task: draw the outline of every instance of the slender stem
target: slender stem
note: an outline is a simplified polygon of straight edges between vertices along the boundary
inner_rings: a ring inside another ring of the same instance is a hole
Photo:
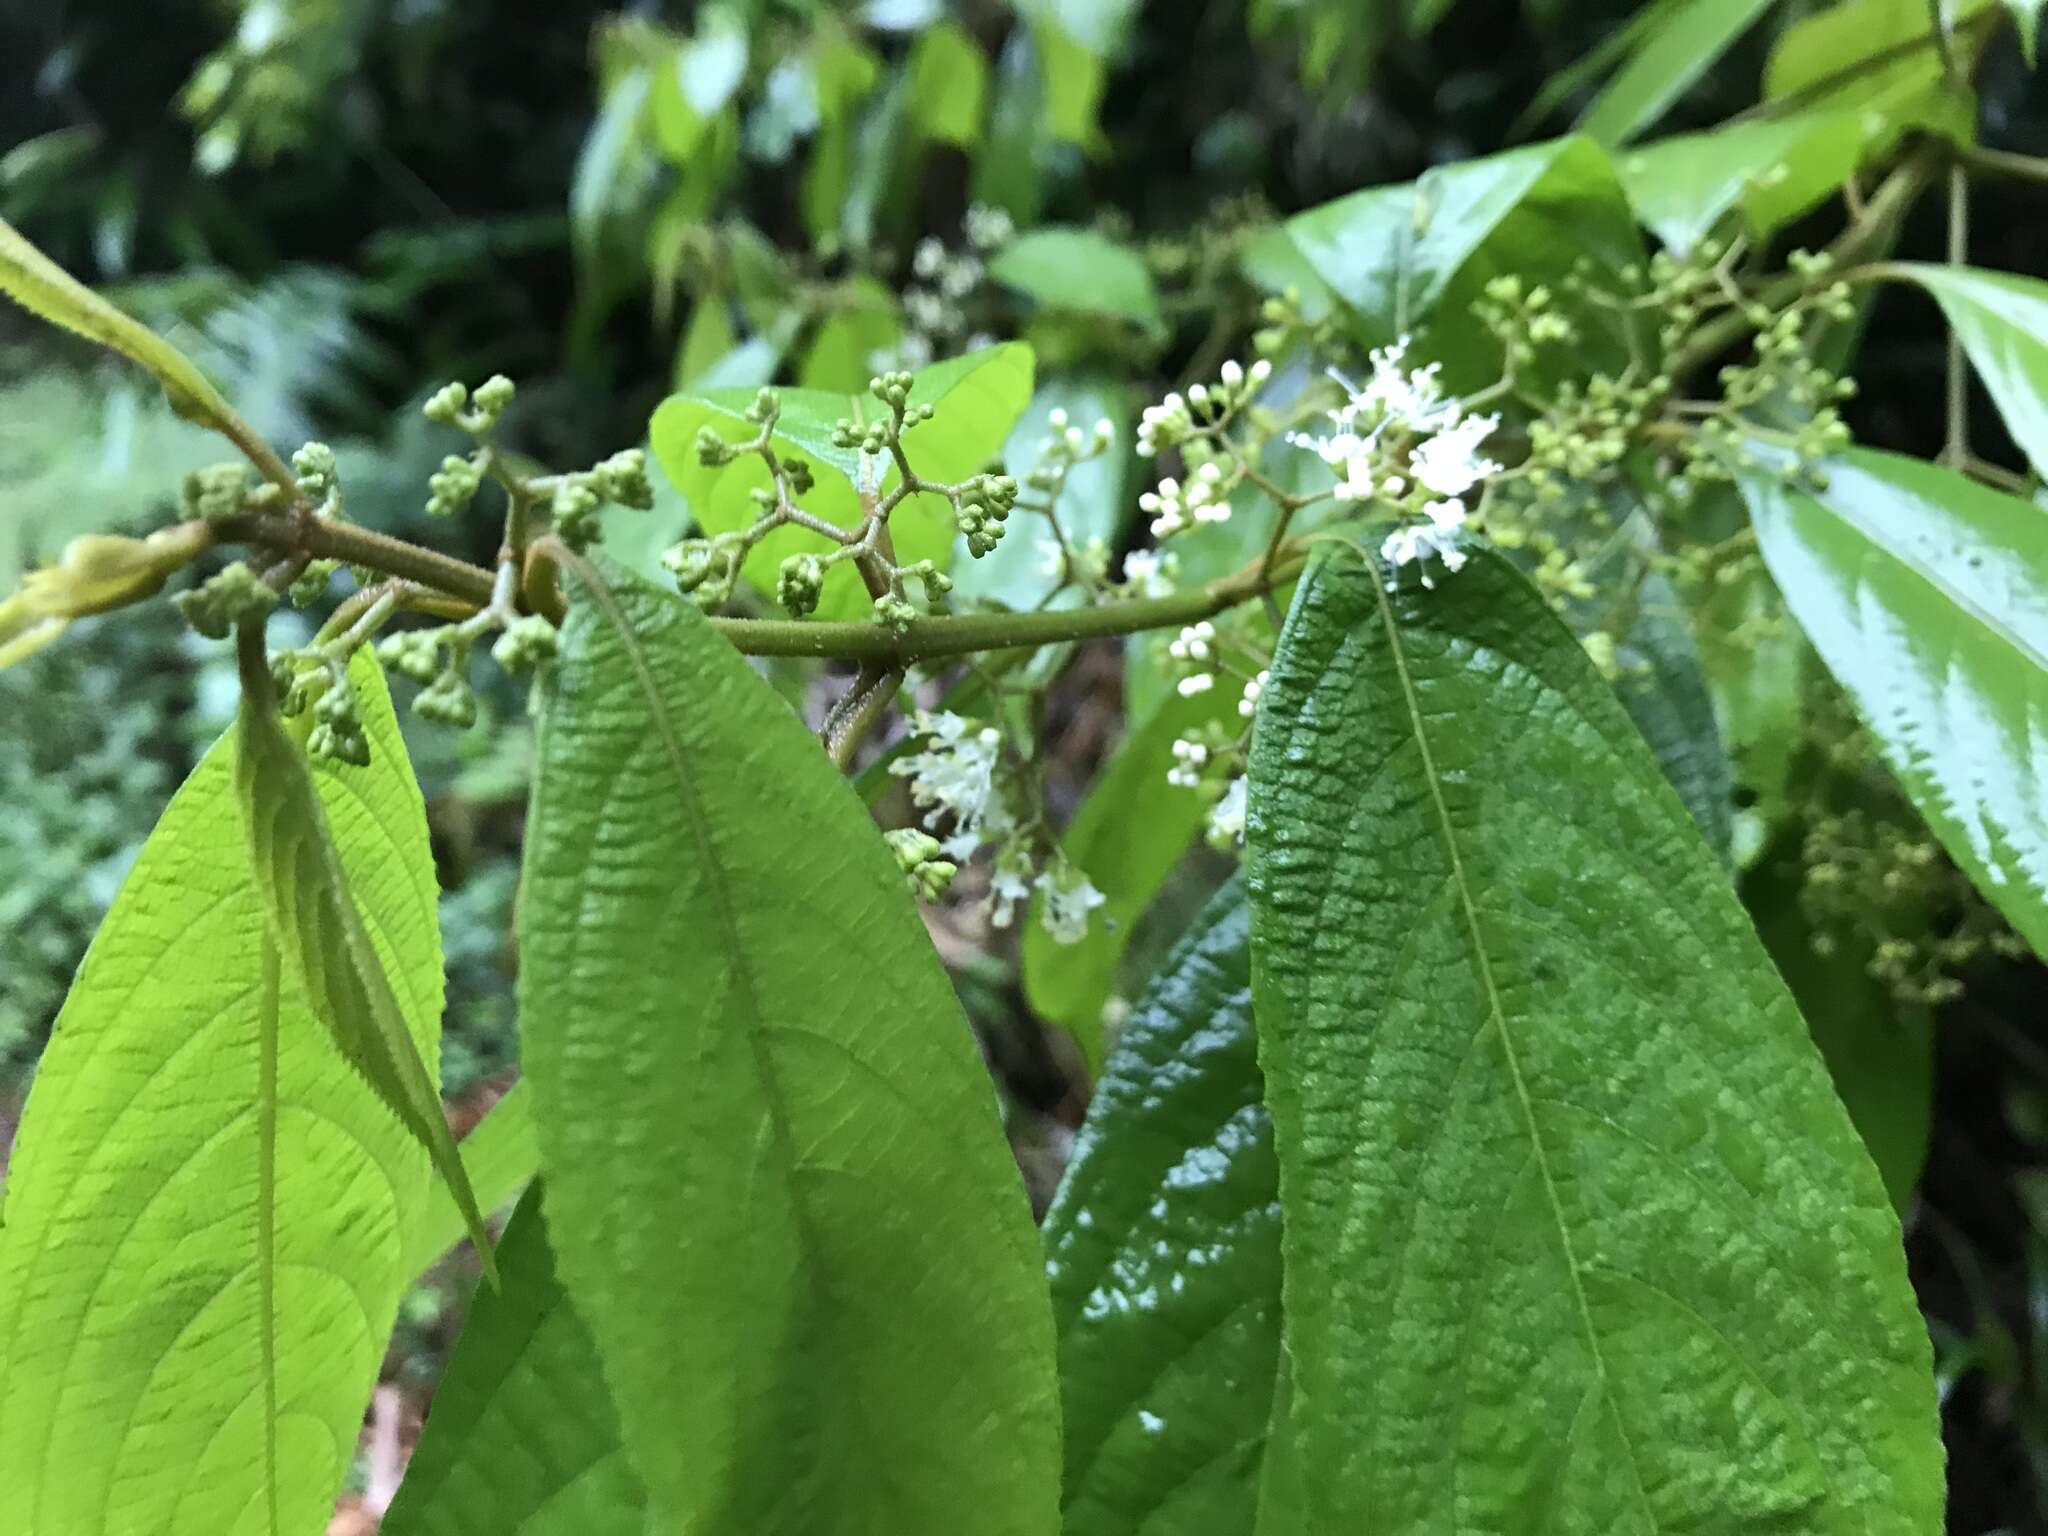
[[[491,602],[495,577],[490,570],[355,524],[313,517],[243,518],[223,529],[227,536],[248,542],[323,558],[335,558],[440,590],[481,607]]]
[[[843,769],[850,767],[857,750],[894,699],[905,677],[901,669],[870,661],[862,667],[853,686],[828,718],[823,735],[823,744],[835,765]]]
[[[2048,183],[2048,158],[1964,144],[1953,147],[1958,163],[1970,172],[2015,179]]]
[[[1950,324],[1947,337],[1946,376],[1946,429],[1941,461],[1953,469],[1969,460],[1968,425],[1968,377],[1962,341],[1958,328]],[[1951,269],[1967,266],[1969,217],[1968,178],[1964,168],[1959,164],[1950,167],[1947,242],[1947,259]]]

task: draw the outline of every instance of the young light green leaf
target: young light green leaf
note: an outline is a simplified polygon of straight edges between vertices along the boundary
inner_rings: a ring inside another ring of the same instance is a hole
[[[919,370],[910,401],[937,406],[936,416],[907,433],[904,449],[916,474],[934,482],[954,483],[982,470],[997,453],[1032,392],[1033,358],[1029,346],[1008,342]],[[756,455],[711,468],[701,464],[694,444],[700,427],[709,426],[730,440],[744,441],[758,430],[745,416],[755,391],[714,388],[697,394],[671,396],[656,410],[650,429],[651,444],[671,483],[686,497],[702,531],[711,535],[752,525],[759,512],[749,493],[768,485],[767,468]],[[841,417],[871,422],[884,407],[871,395],[783,388],[775,447],[810,464],[816,483],[799,501],[805,511],[843,527],[858,527],[862,516],[856,485],[859,453],[832,444],[832,424]],[[946,565],[956,536],[949,508],[939,496],[917,495],[904,500],[889,522],[897,558],[902,564],[930,558]],[[782,559],[798,552],[822,552],[831,547],[821,535],[788,526],[764,537],[747,559],[743,573],[761,592],[774,593]],[[870,602],[856,571],[844,563],[828,572],[817,614],[822,619],[851,619],[865,613]],[[883,466],[879,488],[885,491],[897,481],[894,463]]]
[[[1763,93],[1769,102],[1796,97],[1801,105],[1837,110],[1871,110],[1888,113],[1955,138],[1967,140],[1975,130],[1974,96],[1950,83],[1937,26],[1951,37],[1964,22],[1988,10],[1996,0],[1858,0],[1840,0],[1795,22],[1778,38],[1766,63]]]
[[[1432,592],[1340,549],[1305,575],[1281,639],[1253,743],[1249,870],[1258,1033],[1280,1169],[1290,1441],[1307,1530],[1845,1531],[1931,1536],[1942,1526],[1942,1461],[1926,1337],[1907,1283],[1897,1221],[1800,1019],[1719,868],[1606,686],[1527,580],[1487,551]]]
[[[1059,944],[1038,920],[1044,896],[1035,895],[1021,945],[1021,973],[1026,997],[1038,1015],[1065,1028],[1075,1038],[1091,1071],[1103,1064],[1103,1010],[1116,986],[1119,966],[1135,925],[1204,826],[1211,803],[1195,790],[1173,787],[1166,777],[1175,764],[1172,744],[1213,724],[1241,727],[1235,690],[1224,686],[1188,699],[1172,693],[1125,741],[1080,806],[1062,837],[1063,853],[1105,895],[1105,905],[1091,917],[1086,935],[1074,944]]]
[[[992,1536],[1049,1536],[1056,1526],[1058,1435],[1049,1310],[1025,1200],[975,1047],[896,865],[862,806],[799,721],[693,608],[613,568],[576,563],[558,664],[545,689],[519,917],[522,1049],[541,1134],[549,1233],[571,1296],[597,1342],[631,1457],[665,1533],[833,1531],[858,1536],[969,1529]]]
[[[1816,111],[1738,123],[1666,139],[1620,155],[1617,169],[1639,218],[1671,250],[1688,253],[1732,210],[1740,208],[1752,236],[1766,237],[1834,194],[1861,165],[1890,145],[1900,131],[1884,113]]]
[[[2000,411],[2008,429],[2038,474],[2048,473],[2048,284],[2036,279],[1973,268],[1902,262],[1896,269],[1921,285],[1937,300]]]
[[[381,1526],[382,1536],[644,1536],[647,1498],[624,1452],[615,1411],[605,1389],[595,1343],[561,1287],[542,1218],[540,1187],[524,1196],[499,1245],[501,1289],[477,1295],[401,1487]]]
[[[344,1055],[427,1152],[459,1207],[487,1274],[492,1272],[490,1239],[448,1127],[433,1076],[408,1028],[407,1018],[356,904],[301,746],[288,734],[278,715],[260,628],[245,625],[238,640],[238,669],[243,695],[237,719],[236,782],[254,875],[286,973]]]
[[[1046,226],[1024,233],[1005,246],[989,263],[989,276],[1044,306],[1083,315],[1102,316],[1128,321],[1148,332],[1157,333],[1164,327],[1158,297],[1149,269],[1137,251],[1089,229]]]
[[[1579,129],[1603,145],[1614,146],[1629,141],[1669,110],[1773,4],[1776,0],[1689,0],[1662,20],[1628,61],[1606,85],[1579,122]]]
[[[199,370],[172,345],[73,278],[10,225],[0,219],[0,291],[41,318],[117,352],[148,371],[162,385],[173,408],[182,417],[201,425],[224,431],[236,420],[234,412]]]
[[[2048,955],[2048,762],[2042,745],[2048,712],[2048,529],[2039,506],[1983,487],[1940,467],[1895,455],[1857,449],[1828,462],[1826,491],[1795,490],[1767,468],[1744,476],[1743,485],[1763,555],[1790,609],[1857,707],[1900,785],[1951,856],[2037,953]],[[1769,463],[1774,451],[1753,444],[1752,452]]]
[[[458,1145],[463,1167],[480,1210],[492,1212],[509,1203],[535,1175],[539,1167],[538,1135],[533,1121],[530,1088],[521,1080],[508,1091]],[[405,1270],[415,1276],[433,1264],[468,1233],[467,1223],[457,1198],[444,1181],[436,1179],[407,1241]]]
[[[1242,882],[1234,878],[1211,902],[1167,960],[1119,1039],[1043,1229],[1058,1332],[1065,1427],[1064,1536],[1249,1536],[1256,1511],[1261,1457],[1279,1351],[1280,1255],[1278,1191],[1269,1120],[1261,1099],[1250,991],[1249,919]]]
[[[209,751],[150,836],[87,955],[41,1063],[13,1153],[0,1229],[0,1475],[11,1528],[48,1536],[188,1536],[321,1530],[344,1475],[409,1272],[400,1257],[427,1190],[428,1162],[265,953],[266,919],[239,819],[231,739]],[[396,988],[412,1042],[432,1060],[443,999],[435,879],[423,805],[375,663],[365,652],[353,671],[372,760],[367,768],[318,764],[312,774],[363,917]]]
[[[910,56],[912,117],[927,136],[967,149],[980,144],[987,101],[989,69],[987,58],[973,36],[953,21],[941,19],[921,34]]]

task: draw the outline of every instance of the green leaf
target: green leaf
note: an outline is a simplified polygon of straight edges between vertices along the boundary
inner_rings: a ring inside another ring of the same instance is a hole
[[[94,940],[43,1057],[13,1152],[0,1235],[0,1476],[12,1527],[50,1536],[194,1536],[322,1529],[349,1461],[409,1273],[400,1259],[427,1190],[428,1163],[274,963],[264,967],[266,923],[235,795],[232,738],[212,749],[163,813]],[[422,801],[374,661],[364,652],[353,671],[372,755],[368,768],[319,764],[312,774],[368,929],[398,993],[412,1042],[432,1059],[443,1001],[435,877]]]
[[[1621,156],[1617,169],[1639,218],[1673,251],[1689,252],[1732,210],[1740,208],[1748,231],[1758,239],[1770,235],[1830,197],[1861,166],[1890,147],[1901,129],[1882,113],[1816,111],[1732,124],[1705,132],[1669,138]]]
[[[2038,42],[2045,0],[2005,0],[2005,4],[2014,21],[2025,61],[2030,69],[2038,66]]]
[[[342,1053],[425,1149],[456,1200],[487,1273],[491,1271],[491,1242],[445,1118],[435,1079],[412,1036],[405,1011],[351,894],[346,872],[300,744],[288,734],[278,715],[260,629],[245,627],[237,651],[242,698],[237,720],[236,780],[255,878],[287,978],[301,992]]]
[[[1071,425],[1089,433],[1098,419],[1109,419],[1116,433],[1115,444],[1105,455],[1076,464],[1067,476],[1055,509],[1069,544],[1081,549],[1097,538],[1113,548],[1135,503],[1126,493],[1131,463],[1131,407],[1127,389],[1105,375],[1069,373],[1046,377],[1010,433],[1003,455],[1007,471],[1021,483],[1038,463],[1046,441],[1054,432],[1049,420],[1054,409],[1065,410]],[[1036,607],[1048,597],[1058,576],[1048,571],[1050,528],[1040,517],[1019,513],[996,548],[978,559],[968,552],[964,538],[957,540],[953,566],[956,594],[1023,609]]]
[[[605,1390],[595,1343],[561,1287],[542,1218],[540,1188],[536,1185],[521,1202],[498,1248],[502,1288],[477,1295],[401,1487],[380,1528],[388,1536],[641,1536],[646,1527],[646,1495],[625,1455],[615,1411]]]
[[[1078,40],[1057,20],[1041,17],[1031,29],[1043,91],[1040,107],[1044,131],[1053,138],[1091,152],[1102,138],[1099,122],[1100,105],[1106,81],[1102,57]]]
[[[1894,269],[1918,283],[1936,299],[2001,413],[2006,426],[2038,474],[2048,474],[2048,282],[1973,268],[1902,262]]]
[[[911,111],[914,120],[926,136],[968,149],[980,144],[987,101],[989,69],[987,58],[973,36],[951,20],[941,20],[923,32],[910,55]]]
[[[1024,1195],[975,1046],[898,869],[863,807],[792,712],[693,608],[623,573],[571,566],[570,610],[544,700],[519,915],[522,1050],[540,1127],[550,1236],[572,1298],[596,1338],[630,1452],[663,1532],[953,1532],[1051,1536],[1059,1438],[1049,1312]]]
[[[1864,718],[1901,787],[1952,857],[2038,954],[2048,955],[2048,805],[2040,743],[2048,715],[2048,528],[2037,505],[1976,485],[1948,470],[1897,455],[1857,450],[1827,462],[1828,489],[1818,494],[1789,487],[1767,470],[1745,475],[1743,486],[1764,557],[1792,612]]]
[[[1277,1173],[1257,1062],[1250,989],[1249,919],[1242,882],[1235,879],[1216,896],[1169,957],[1120,1037],[1043,1228],[1058,1333],[1065,1432],[1064,1536],[1248,1536],[1256,1513],[1260,1462],[1279,1351],[1281,1274]]]
[[[162,386],[174,411],[186,419],[224,432],[238,419],[231,408],[193,363],[164,339],[73,278],[10,225],[0,219],[0,291],[42,319],[113,350],[148,371]]]
[[[538,1171],[538,1135],[532,1118],[531,1091],[523,1081],[515,1084],[457,1146],[467,1178],[480,1209],[493,1212],[511,1201]],[[467,1224],[455,1197],[445,1182],[436,1179],[406,1244],[405,1273],[417,1276],[466,1236]]]
[[[1005,343],[919,370],[910,401],[935,405],[938,414],[906,434],[904,450],[918,476],[951,484],[980,471],[994,458],[1032,393],[1033,357],[1028,345]],[[708,424],[730,441],[745,441],[758,430],[745,416],[754,390],[715,389],[667,398],[655,412],[650,429],[651,444],[670,481],[687,498],[701,528],[709,535],[751,526],[759,511],[748,494],[769,482],[766,466],[754,455],[714,468],[701,464],[694,443],[699,428]],[[862,514],[855,486],[859,453],[832,445],[832,424],[839,419],[872,420],[884,407],[870,395],[784,388],[775,446],[811,464],[816,484],[800,502],[805,511],[843,527],[858,527]],[[890,517],[891,533],[899,563],[933,559],[945,566],[956,540],[953,518],[944,498],[922,493],[906,499]],[[790,554],[834,548],[822,535],[787,526],[760,540],[745,563],[744,574],[763,593],[775,592],[780,562]],[[849,561],[829,571],[817,615],[822,619],[855,619],[870,608],[866,591]],[[883,470],[882,491],[896,482],[892,463]]]
[[[1120,747],[1075,814],[1060,840],[1066,857],[1086,874],[1107,899],[1078,943],[1060,945],[1037,919],[1044,897],[1035,894],[1020,946],[1022,979],[1027,1001],[1041,1017],[1062,1026],[1073,1036],[1091,1070],[1099,1069],[1103,1059],[1102,1014],[1117,983],[1120,963],[1136,923],[1201,831],[1211,804],[1200,792],[1169,785],[1173,742],[1213,723],[1242,724],[1236,713],[1237,691],[1227,685],[1187,699],[1171,693]]]
[[[1801,104],[1841,110],[1872,110],[1964,140],[1973,137],[1976,113],[1971,92],[1950,83],[1935,31],[1936,19],[1952,31],[1990,7],[1995,0],[1945,0],[1937,7],[1924,0],[1844,0],[1789,26],[1776,42],[1765,67],[1764,94],[1768,102],[1796,96]]]
[[[1933,1021],[1926,1008],[1900,1008],[1867,968],[1875,944],[1865,939],[1845,944],[1839,939],[1823,954],[1799,901],[1806,870],[1800,839],[1783,839],[1745,876],[1741,892],[1758,932],[1808,1024],[1844,1106],[1878,1168],[1895,1209],[1905,1212],[1925,1161],[1932,1117]]]
[[[1662,21],[1596,98],[1580,121],[1579,130],[1609,147],[1630,140],[1670,109],[1756,22],[1776,0],[1690,0]]]
[[[1296,216],[1248,259],[1248,275],[1267,287],[1304,265],[1341,305],[1356,339],[1377,346],[1413,331],[1417,356],[1441,361],[1454,388],[1472,386],[1498,376],[1498,346],[1471,310],[1492,277],[1513,271],[1525,284],[1560,283],[1585,258],[1612,281],[1620,269],[1643,258],[1635,222],[1607,156],[1591,139],[1575,136],[1437,168],[1413,184],[1364,190]],[[1589,319],[1591,349],[1620,363],[1626,353],[1618,330],[1610,336]]]
[[[1126,320],[1155,335],[1163,331],[1163,320],[1151,274],[1137,251],[1095,231],[1084,228],[1044,226],[1017,236],[989,262],[990,277],[1047,307]]]
[[[820,323],[799,371],[798,382],[803,388],[849,395],[865,394],[868,380],[876,375],[876,354],[894,351],[901,339],[901,327],[892,295],[882,285],[870,279],[858,279],[845,285],[843,304],[826,315]]]
[[[1502,558],[1484,551],[1433,592],[1340,549],[1303,577],[1263,697],[1250,770],[1254,990],[1283,1207],[1284,1320],[1293,1396],[1286,1423],[1308,1530],[1779,1531],[1937,1533],[1945,1494],[1928,1346],[1905,1272],[1898,1223],[1808,1036],[1728,883],[1605,685],[1539,595]]]

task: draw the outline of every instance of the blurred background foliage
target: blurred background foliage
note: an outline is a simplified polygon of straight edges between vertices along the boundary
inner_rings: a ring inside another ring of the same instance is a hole
[[[675,386],[790,382],[857,390],[882,358],[914,363],[989,336],[1024,336],[1037,348],[1043,389],[1018,436],[1034,443],[1053,404],[1130,423],[1145,400],[1243,350],[1259,310],[1237,258],[1276,215],[1584,122],[1609,136],[1625,108],[1667,133],[1713,125],[1753,105],[1775,42],[1821,4],[1685,0],[734,0],[611,7],[412,0],[7,0],[0,21],[0,216],[179,342],[274,443],[334,442],[354,518],[489,559],[498,532],[487,515],[427,530],[422,489],[445,447],[417,407],[438,383],[503,370],[521,383],[508,440],[547,463],[583,463],[641,437],[652,406]],[[1926,835],[1871,758],[1809,653],[1746,625],[1738,591],[1703,611],[1706,666],[1777,678],[1737,745],[1738,816],[1751,818],[1744,896],[1823,1037],[1841,1020],[1869,1138],[1893,1143],[1916,1280],[1939,1346],[1957,1531],[2048,1530],[2048,998],[2039,964],[1965,943],[1979,910],[1944,863],[1887,885]],[[0,1132],[96,922],[166,798],[233,707],[222,662],[159,605],[77,626],[62,646],[0,680]],[[182,473],[221,454],[133,379],[0,310],[0,590],[79,532],[160,521]],[[440,861],[449,983],[444,1086],[459,1120],[482,1112],[517,1056],[508,967],[528,739],[521,696],[495,682],[480,731],[413,733]],[[1043,1196],[1087,1092],[1064,1040],[1034,1023],[1011,947],[937,931],[1013,1107],[1020,1160]],[[1942,339],[1931,306],[1888,303],[1857,367],[1862,438],[1926,456],[1939,448]],[[1126,718],[1116,647],[1083,657],[1042,722],[1054,811],[1071,813]],[[2048,101],[2008,32],[1979,71],[1978,136],[1990,146],[2048,153]],[[1973,260],[2040,274],[2048,189],[2001,190],[1973,210]],[[391,1369],[411,1393],[431,1381],[465,1277],[459,1265],[430,1277],[407,1310]],[[1135,985],[1217,876],[1219,861],[1198,855],[1139,927],[1119,975]],[[1079,526],[1117,548],[1138,483],[1114,458],[1077,489]],[[673,495],[614,547],[641,562],[683,531],[688,512]],[[1854,0],[1859,27],[1903,26],[1925,13],[1920,0]],[[1888,940],[1914,946],[1899,966],[1933,990],[1873,978],[1871,956]],[[1657,63],[1705,15],[1716,46]],[[1817,902],[1811,870],[1827,864],[1853,873]],[[1909,227],[1906,250],[1938,255],[1940,229]],[[801,702],[814,675],[790,666],[778,677]],[[1976,438],[2004,442],[1988,412]]]

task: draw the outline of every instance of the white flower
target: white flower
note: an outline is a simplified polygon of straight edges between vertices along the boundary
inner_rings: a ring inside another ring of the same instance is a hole
[[[1169,655],[1173,660],[1202,662],[1210,659],[1215,632],[1213,624],[1205,620],[1183,628],[1169,646]]]
[[[1180,680],[1177,686],[1177,693],[1183,697],[1195,697],[1210,690],[1214,685],[1214,675],[1209,673],[1197,673]]]
[[[1437,432],[1455,420],[1457,404],[1444,398],[1438,380],[1441,365],[1433,363],[1410,373],[1401,367],[1410,342],[1405,335],[1390,346],[1369,353],[1372,372],[1363,388],[1355,388],[1341,375],[1333,374],[1349,395],[1346,405],[1332,415],[1340,426],[1351,427],[1362,417],[1373,431],[1388,423],[1397,423],[1418,434]]]
[[[1242,384],[1244,376],[1243,367],[1234,359],[1224,361],[1220,370],[1220,377],[1223,384],[1233,390]]]
[[[1241,844],[1244,839],[1246,822],[1247,784],[1246,776],[1240,774],[1231,780],[1223,795],[1209,813],[1209,836],[1211,841],[1224,846]]]
[[[1396,567],[1414,564],[1422,567],[1421,578],[1425,588],[1434,585],[1424,563],[1431,556],[1440,559],[1446,570],[1455,574],[1466,563],[1467,555],[1455,544],[1455,527],[1445,528],[1433,522],[1407,525],[1396,529],[1387,536],[1381,547],[1382,557]]]
[[[1269,677],[1269,670],[1262,670],[1246,683],[1238,707],[1239,714],[1245,718],[1250,718],[1255,714],[1258,702]]]
[[[1015,909],[1018,904],[1028,900],[1030,889],[1031,862],[1028,846],[1020,840],[1006,846],[998,853],[992,872],[987,902],[991,926],[998,928],[1008,928],[1014,920]]]
[[[1137,501],[1141,509],[1154,515],[1150,530],[1155,538],[1165,538],[1190,525],[1186,515],[1182,489],[1178,480],[1171,476],[1161,480],[1155,490],[1142,493]]]
[[[1123,582],[1135,596],[1150,598],[1168,596],[1174,592],[1178,563],[1174,556],[1153,550],[1136,550],[1126,555],[1123,564]]]
[[[1008,827],[1009,815],[996,791],[995,771],[1000,757],[1001,736],[992,726],[974,730],[971,722],[949,711],[933,716],[920,710],[914,720],[914,733],[927,739],[925,750],[898,758],[889,769],[893,775],[911,778],[910,792],[914,803],[927,811],[926,825],[935,829],[942,818],[951,818],[954,830],[943,846],[949,858],[969,857],[985,835]]]
[[[1076,943],[1086,936],[1090,912],[1104,904],[1107,898],[1085,877],[1063,865],[1039,874],[1033,883],[1044,897],[1041,913],[1042,925],[1055,942],[1063,945]]]
[[[1069,424],[1069,417],[1067,411],[1061,407],[1055,407],[1048,414],[1048,427],[1056,432],[1064,431]]]
[[[934,276],[945,266],[946,252],[942,243],[935,238],[927,237],[919,243],[913,254],[912,271],[917,277],[928,279]]]
[[[1209,753],[1206,746],[1185,738],[1174,740],[1171,750],[1176,763],[1166,775],[1169,785],[1180,788],[1194,788],[1200,783],[1202,769],[1208,761]]]
[[[1419,444],[1412,454],[1410,467],[1415,479],[1424,487],[1442,497],[1461,497],[1487,476],[1501,471],[1501,464],[1477,456],[1479,444],[1499,425],[1499,415],[1452,420],[1436,435]]]

